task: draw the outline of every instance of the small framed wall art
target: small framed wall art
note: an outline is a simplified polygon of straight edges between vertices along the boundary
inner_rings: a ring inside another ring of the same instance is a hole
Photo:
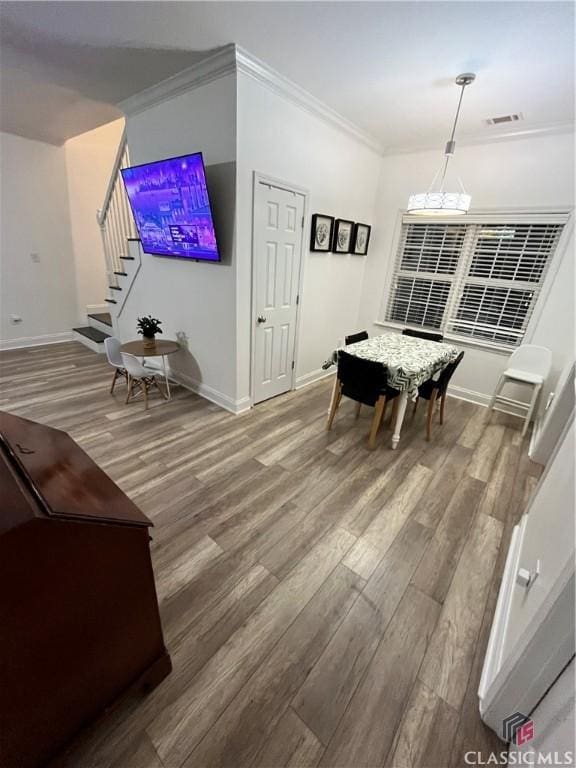
[[[332,251],[335,253],[349,253],[351,249],[354,226],[354,222],[352,221],[341,219],[335,220],[333,240]]]
[[[358,255],[367,255],[371,232],[371,226],[366,224],[356,223],[354,229],[352,247],[352,253]]]
[[[321,214],[314,214],[312,217],[310,251],[330,252],[332,243],[334,221],[334,217]]]

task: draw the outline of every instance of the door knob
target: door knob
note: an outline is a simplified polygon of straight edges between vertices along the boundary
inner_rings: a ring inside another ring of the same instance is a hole
[[[258,315],[257,320],[257,321],[259,324],[267,322],[266,321],[266,317],[262,315]]]

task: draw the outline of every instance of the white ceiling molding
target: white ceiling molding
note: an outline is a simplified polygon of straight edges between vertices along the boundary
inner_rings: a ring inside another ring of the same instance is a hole
[[[381,155],[383,151],[383,146],[379,141],[315,97],[303,88],[281,74],[268,65],[239,46],[236,46],[236,55],[238,71],[251,77],[274,92],[290,101],[314,116],[322,120],[330,126],[343,132]]]
[[[437,150],[439,146],[437,142],[405,147],[386,146],[300,86],[239,46],[229,44],[192,66],[118,103],[117,107],[127,116],[135,115],[157,104],[236,72],[240,72],[252,78],[276,94],[281,96],[315,117],[366,146],[382,156],[389,156]],[[541,136],[554,135],[575,131],[571,120],[528,128],[507,126],[496,130],[488,126],[484,126],[481,133],[458,136],[458,146],[478,145]]]
[[[331,126],[343,132],[381,154],[383,149],[381,143],[299,86],[273,69],[263,62],[235,44],[230,44],[194,65],[116,104],[126,116],[135,115],[152,106],[161,103],[187,91],[193,90],[236,71],[242,72]]]
[[[193,90],[225,76],[236,72],[236,48],[234,44],[229,44],[192,66],[118,103],[118,108],[127,116],[133,116],[155,105],[163,102],[188,91]]]
[[[499,142],[530,138],[556,135],[575,132],[575,127],[573,121],[564,121],[531,128],[492,131],[490,127],[486,127],[485,132],[476,135],[466,134],[456,138],[458,147],[489,144]],[[403,147],[388,146],[380,153],[384,156],[390,156],[432,151],[442,149],[438,144],[427,143],[422,145]]]

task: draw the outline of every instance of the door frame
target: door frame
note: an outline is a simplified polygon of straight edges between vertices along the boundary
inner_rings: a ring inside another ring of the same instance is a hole
[[[250,319],[251,326],[250,339],[250,408],[255,406],[255,340],[256,326],[254,320],[256,308],[256,236],[256,205],[258,185],[261,184],[277,188],[303,196],[303,218],[304,224],[301,230],[301,254],[297,280],[299,301],[296,310],[294,352],[294,367],[291,372],[290,391],[296,390],[296,374],[299,345],[300,314],[302,302],[303,286],[305,243],[304,233],[307,228],[309,195],[308,189],[258,171],[253,171],[252,196],[251,259],[251,286]]]

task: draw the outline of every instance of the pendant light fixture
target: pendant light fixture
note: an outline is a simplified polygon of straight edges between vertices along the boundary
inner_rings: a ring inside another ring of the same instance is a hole
[[[460,192],[445,191],[445,183],[449,162],[455,152],[455,133],[461,107],[464,89],[474,81],[476,76],[474,73],[463,73],[456,78],[455,83],[461,87],[460,96],[450,138],[446,144],[445,151],[445,157],[442,165],[434,177],[427,192],[414,194],[409,197],[407,212],[411,214],[424,215],[452,215],[465,214],[470,207],[471,197],[467,194],[459,177]],[[439,178],[439,186],[436,186]]]

